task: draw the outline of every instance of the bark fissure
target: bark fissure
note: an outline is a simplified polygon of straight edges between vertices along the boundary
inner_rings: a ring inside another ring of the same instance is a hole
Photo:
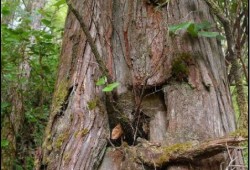
[[[102,73],[106,75],[108,79],[108,82],[113,82],[110,80],[112,80],[108,73],[108,69],[104,66],[106,65],[104,64],[102,59],[97,49],[93,39],[89,31],[89,30],[85,24],[81,16],[77,10],[72,6],[72,4],[67,1],[67,3],[69,7],[69,8],[74,14],[81,25],[81,27],[83,30],[85,34],[91,48],[92,52],[93,52],[98,63]],[[90,28],[92,25],[93,24],[90,24]]]
[[[222,97],[218,94],[217,93],[217,98],[219,109],[220,114],[219,112],[221,120],[223,129],[225,134],[225,131],[226,133],[228,128],[225,127],[226,124],[224,116],[225,112],[224,109],[222,109],[223,104],[220,97]]]

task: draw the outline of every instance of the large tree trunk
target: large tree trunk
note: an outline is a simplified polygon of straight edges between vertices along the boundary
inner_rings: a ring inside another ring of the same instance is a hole
[[[115,92],[115,105],[120,108],[120,112],[115,114],[111,108],[109,98],[105,97],[101,87],[94,84],[102,75],[89,44],[74,14],[69,10],[66,22],[58,76],[49,122],[46,131],[43,147],[43,165],[50,169],[113,169],[142,169],[147,167],[135,162],[131,158],[133,154],[122,149],[114,151],[110,149],[107,150],[101,165],[100,164],[108,144],[111,129],[115,127],[119,121],[123,122],[127,117],[132,122],[127,124],[133,126],[131,134],[147,139],[152,142],[157,142],[164,146],[168,146],[172,144],[190,141],[202,141],[223,136],[235,129],[235,120],[232,108],[225,67],[225,63],[220,44],[215,38],[191,38],[187,33],[183,32],[173,37],[168,34],[168,26],[191,20],[196,22],[207,21],[214,23],[208,7],[204,1],[189,1],[183,0],[171,1],[157,11],[154,5],[142,0],[115,0],[97,1],[86,0],[84,1],[73,1],[72,5],[78,10],[87,26],[98,50],[106,64],[113,81],[118,81],[120,85]],[[168,169],[189,169],[193,168],[210,169],[217,169],[221,166],[226,166],[225,155],[219,154],[208,159],[204,159],[191,165],[186,161],[163,166]],[[134,138],[126,134],[127,127],[123,127],[125,134],[125,140],[130,144],[134,143]],[[183,66],[185,71],[177,71]],[[149,131],[143,130],[148,125]]]

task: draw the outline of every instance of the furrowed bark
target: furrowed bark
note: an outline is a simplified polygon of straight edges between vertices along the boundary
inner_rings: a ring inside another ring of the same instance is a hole
[[[81,17],[77,19],[74,13],[69,10],[65,28],[65,32],[58,76],[50,120],[46,133],[46,139],[44,145],[44,165],[49,169],[123,169],[134,169],[143,168],[144,164],[138,164],[134,158],[124,159],[123,154],[128,155],[125,146],[135,144],[135,147],[129,146],[128,148],[139,148],[140,144],[138,137],[143,138],[151,143],[156,143],[166,147],[178,143],[197,141],[201,142],[210,139],[221,137],[235,130],[235,119],[229,91],[225,63],[219,41],[214,38],[207,38],[203,37],[193,38],[182,30],[175,36],[169,35],[168,26],[191,20],[198,23],[207,20],[213,24],[214,20],[205,1],[171,1],[157,11],[154,5],[142,0],[135,1],[131,0],[99,1],[86,0],[83,2],[71,1],[72,5]],[[113,152],[107,151],[103,159],[105,149],[116,150],[107,146],[107,140],[110,136],[110,130],[116,126],[116,120],[124,121],[129,128],[123,126],[125,133],[131,130],[137,140],[133,141],[134,136],[126,136],[122,145],[124,149],[120,149]],[[120,86],[113,91],[113,101],[109,100],[102,91],[102,87],[96,85],[96,80],[103,74],[101,66],[107,68],[112,80],[119,82]],[[220,154],[201,161],[201,165],[204,170],[219,168],[222,161],[227,162],[225,154]],[[177,168],[181,165],[188,165],[188,161],[172,162],[167,168],[172,169]],[[105,66],[101,65],[96,57],[97,50]],[[92,44],[89,43],[88,33],[92,38]],[[113,102],[115,107],[110,107],[109,102]],[[118,112],[113,108],[119,108]],[[144,153],[144,145],[141,153]]]

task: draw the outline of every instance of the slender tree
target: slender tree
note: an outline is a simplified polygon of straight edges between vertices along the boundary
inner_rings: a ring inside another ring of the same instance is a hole
[[[2,98],[2,101],[10,101],[11,105],[11,109],[10,113],[4,115],[3,120],[3,124],[1,137],[8,141],[8,147],[3,150],[3,154],[1,158],[2,163],[2,169],[13,169],[15,161],[17,157],[17,137],[21,129],[22,129],[25,115],[25,94],[28,89],[28,85],[30,76],[31,68],[29,61],[31,57],[27,52],[27,42],[23,42],[18,44],[15,50],[19,53],[18,57],[19,59],[17,63],[18,66],[16,79],[18,80],[12,84],[8,86],[8,91],[4,93],[4,98]],[[38,1],[28,1],[27,3],[23,0],[23,4],[19,1],[11,1],[4,4],[6,7],[10,8],[11,5],[15,7],[11,10],[9,15],[1,17],[3,18],[2,24],[4,24],[8,27],[12,27],[14,28],[19,26],[15,23],[17,20],[17,13],[16,8],[20,8],[21,4],[25,6],[25,12],[29,13],[32,19],[30,25],[24,25],[28,23],[26,23],[24,18],[22,18],[24,22],[20,23],[21,27],[36,29],[39,30],[41,25],[41,14],[36,14],[37,10],[42,8],[45,4],[45,0],[40,0]],[[30,37],[31,44],[34,40],[34,37]],[[7,50],[6,48],[2,50]]]
[[[181,23],[198,27],[197,23],[211,23],[213,28],[205,28],[216,32],[214,18],[210,9],[205,1],[189,1],[181,0],[173,1],[113,0],[86,0],[84,1],[68,1],[69,8],[65,26],[64,35],[57,81],[52,103],[50,116],[45,135],[43,146],[43,157],[41,169],[152,169],[156,168],[175,169],[215,169],[224,168],[229,165],[227,154],[222,152],[226,146],[225,142],[234,143],[242,139],[225,139],[199,145],[202,141],[221,137],[236,129],[234,113],[232,106],[227,77],[225,62],[219,39],[193,35],[191,26],[186,30],[177,31],[176,34],[170,32],[170,27]],[[116,149],[111,148],[119,144],[122,139],[122,146]],[[112,86],[116,85],[120,83],[118,87],[112,90]],[[105,82],[105,76],[107,80],[105,85],[99,86]]]

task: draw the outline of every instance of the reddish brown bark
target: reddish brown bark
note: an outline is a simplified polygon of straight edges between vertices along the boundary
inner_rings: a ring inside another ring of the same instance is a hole
[[[225,64],[220,44],[216,39],[208,38],[193,38],[183,31],[173,37],[168,34],[168,26],[186,21],[200,22],[206,20],[214,24],[213,19],[205,2],[201,1],[186,1],[182,0],[172,1],[157,11],[154,5],[141,0],[94,1],[87,0],[83,2],[72,0],[72,5],[78,10],[87,26],[96,46],[113,79],[121,84],[114,92],[115,105],[121,109],[118,115],[108,104],[110,99],[105,97],[101,87],[95,85],[96,81],[102,74],[78,21],[70,10],[66,21],[64,38],[56,87],[49,123],[47,127],[43,149],[43,164],[49,169],[98,169],[104,154],[111,129],[117,125],[117,121],[131,120],[141,120],[136,125],[133,132],[144,137],[148,136],[149,141],[158,142],[166,146],[176,143],[196,140],[201,141],[211,138],[221,137],[235,129],[234,113],[231,105],[231,101],[226,74]],[[119,169],[120,164],[127,165],[131,160],[119,158],[115,159],[106,159],[106,154],[100,168],[113,169]],[[209,159],[201,161],[203,169],[219,168],[221,161],[225,161],[222,154]],[[173,70],[175,62],[179,60],[185,64],[187,72],[180,73]],[[167,169],[176,169],[181,163],[171,164]],[[136,169],[142,165],[134,162],[130,169]],[[116,158],[118,151],[114,153],[107,152],[111,157]],[[93,108],[88,107],[91,102],[97,105]],[[59,94],[64,94],[61,99],[57,101]],[[130,128],[123,127],[124,133]],[[145,127],[149,128],[149,132],[144,132]],[[127,124],[134,126],[133,121]],[[189,164],[184,161],[185,168]],[[125,140],[131,140],[125,135]]]

